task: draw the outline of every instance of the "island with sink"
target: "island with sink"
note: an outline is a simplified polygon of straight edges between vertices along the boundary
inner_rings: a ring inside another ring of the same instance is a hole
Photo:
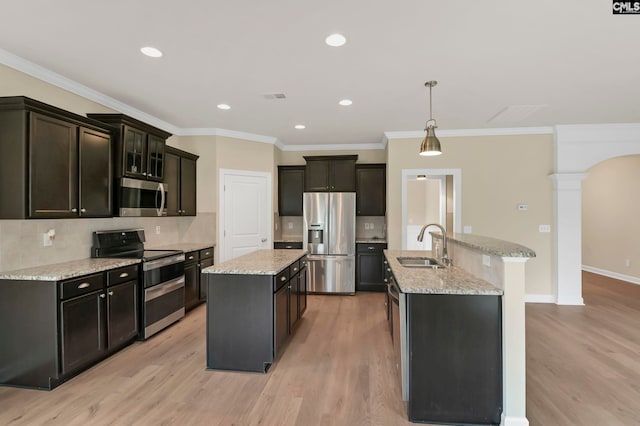
[[[265,373],[282,352],[290,336],[295,332],[298,322],[306,310],[307,300],[307,282],[306,251],[294,249],[258,250],[204,269],[201,274],[207,285],[206,340],[207,369],[260,372]]]

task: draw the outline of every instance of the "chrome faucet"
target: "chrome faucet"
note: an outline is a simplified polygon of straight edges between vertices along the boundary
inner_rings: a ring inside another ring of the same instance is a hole
[[[418,233],[417,241],[423,242],[424,234],[427,228],[431,226],[435,226],[439,228],[442,234],[443,238],[442,262],[446,266],[451,266],[452,262],[448,257],[447,244],[447,240],[446,231],[442,225],[435,223],[427,224],[423,226],[419,234]]]

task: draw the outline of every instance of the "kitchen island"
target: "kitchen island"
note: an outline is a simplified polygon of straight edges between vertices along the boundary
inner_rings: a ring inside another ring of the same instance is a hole
[[[388,299],[390,327],[396,354],[396,363],[401,380],[403,400],[407,401],[408,416],[411,421],[454,424],[499,424],[502,410],[502,382],[501,289],[455,266],[431,268],[404,266],[398,259],[434,258],[430,251],[384,250],[389,288]]]
[[[306,308],[307,290],[305,251],[292,249],[259,250],[204,269],[202,273],[207,285],[207,368],[217,370],[249,371],[265,373],[282,351],[289,337],[293,333]]]

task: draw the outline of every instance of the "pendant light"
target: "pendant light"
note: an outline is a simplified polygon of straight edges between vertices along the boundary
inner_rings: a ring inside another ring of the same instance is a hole
[[[433,86],[437,85],[437,81],[427,81],[424,86],[429,88],[429,111],[430,113],[429,118],[426,123],[426,135],[421,145],[419,154],[423,156],[433,156],[441,154],[441,146],[439,141],[435,134],[436,122],[432,117],[432,90]]]

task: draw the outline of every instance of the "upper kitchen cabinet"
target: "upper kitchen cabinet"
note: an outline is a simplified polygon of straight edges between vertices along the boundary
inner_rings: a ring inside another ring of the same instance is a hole
[[[280,216],[302,216],[303,212],[303,198],[304,186],[305,166],[278,166],[278,211]]]
[[[167,187],[167,214],[170,216],[196,216],[196,163],[199,156],[168,146],[165,149],[165,183]]]
[[[345,155],[343,156],[305,156],[306,164],[304,179],[304,192],[356,192],[356,186],[355,165],[358,155]]]
[[[384,216],[386,212],[386,164],[358,164],[356,167],[356,214],[359,216]]]
[[[165,153],[165,146],[166,140],[171,134],[123,114],[87,114],[87,116],[110,126],[116,147],[115,154],[115,177],[128,177],[158,181],[164,181]]]
[[[25,97],[0,97],[0,219],[46,218],[107,217],[112,215],[111,183],[112,179],[111,154],[111,139],[108,127],[98,122]]]

